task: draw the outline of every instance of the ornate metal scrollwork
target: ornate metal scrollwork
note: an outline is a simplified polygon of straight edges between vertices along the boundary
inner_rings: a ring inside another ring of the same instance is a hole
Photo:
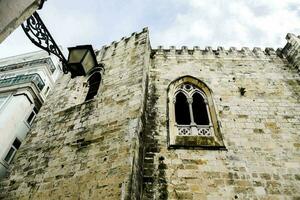
[[[63,65],[63,72],[66,73],[68,72],[67,66],[67,62],[64,56],[49,32],[37,12],[34,12],[32,16],[31,16],[21,25],[24,31],[27,36],[31,41],[33,43],[40,48],[48,52],[49,54],[52,53],[58,57],[62,63]]]

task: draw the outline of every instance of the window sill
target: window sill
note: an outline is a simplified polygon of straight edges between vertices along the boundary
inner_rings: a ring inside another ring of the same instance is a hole
[[[207,136],[178,136],[180,135],[174,137],[175,140],[173,144],[170,143],[168,148],[173,149],[183,148],[192,149],[211,149],[222,150],[226,150],[226,148],[224,145],[224,144],[218,142],[215,137]]]
[[[216,141],[214,137],[193,136],[192,136],[176,136],[175,139],[175,143],[173,144],[169,144],[168,148],[171,149],[199,149],[218,150],[227,150],[223,143],[222,145]]]

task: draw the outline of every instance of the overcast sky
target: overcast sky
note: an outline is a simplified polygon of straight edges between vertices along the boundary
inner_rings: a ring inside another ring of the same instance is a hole
[[[92,44],[95,49],[101,48],[101,46],[110,44],[113,40],[118,41],[124,36],[129,36],[133,32],[140,32],[144,26],[149,28],[152,48],[162,45],[166,48],[174,44],[178,49],[183,45],[191,47],[199,45],[201,49],[208,45],[214,48],[218,46],[231,47],[271,47],[275,48],[284,46],[286,33],[290,32],[300,35],[300,0],[179,0],[49,0],[45,2],[43,9],[38,11],[43,20],[57,43],[65,47],[86,44]],[[39,50],[26,37],[22,29],[18,28],[5,41],[0,44],[0,58],[16,55],[27,52]]]

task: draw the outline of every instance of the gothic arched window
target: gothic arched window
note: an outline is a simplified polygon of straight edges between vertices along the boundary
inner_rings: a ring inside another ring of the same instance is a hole
[[[204,83],[190,76],[188,76],[175,80],[170,84],[168,90],[168,95],[169,101],[168,105],[169,115],[169,146],[172,147],[178,146],[195,147],[195,146],[202,147],[211,147],[220,148],[224,146],[220,132],[220,129],[213,101],[211,91]]]
[[[89,87],[85,101],[89,100],[94,98],[95,95],[97,95],[101,80],[101,74],[100,72],[96,72],[92,74],[88,80],[88,87]]]

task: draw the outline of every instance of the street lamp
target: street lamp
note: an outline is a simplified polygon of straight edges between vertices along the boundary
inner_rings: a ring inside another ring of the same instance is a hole
[[[72,77],[84,75],[84,76],[90,72],[94,67],[98,65],[97,62],[95,54],[91,45],[79,45],[81,46],[71,47],[68,48],[69,52],[68,61],[68,68],[72,75]]]
[[[66,60],[64,56],[44,24],[37,12],[34,12],[33,15],[28,18],[22,25],[23,30],[28,37],[35,45],[44,50],[55,55],[59,58],[63,65],[63,71],[66,75],[70,71],[72,79],[77,76],[84,76],[88,74],[93,68],[98,67],[104,66],[97,63],[96,56],[91,45],[82,45],[68,48],[69,52],[68,60]]]

